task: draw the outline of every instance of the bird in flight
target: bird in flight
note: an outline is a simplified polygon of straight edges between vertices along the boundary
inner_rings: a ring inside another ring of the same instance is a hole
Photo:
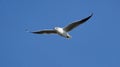
[[[83,19],[72,23],[67,26],[62,28],[60,27],[55,27],[54,29],[50,30],[45,30],[35,31],[31,33],[38,34],[57,34],[66,38],[71,38],[71,37],[68,32],[72,30],[81,24],[85,22],[92,17],[93,13],[91,15]]]

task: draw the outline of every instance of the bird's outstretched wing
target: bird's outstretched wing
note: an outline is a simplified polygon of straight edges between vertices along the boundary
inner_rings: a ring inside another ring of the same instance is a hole
[[[68,32],[72,30],[72,29],[85,22],[92,17],[93,13],[91,15],[79,21],[74,22],[65,27],[64,28],[65,31]]]
[[[31,33],[38,34],[54,34],[58,33],[54,30],[40,30],[42,31],[37,31]]]

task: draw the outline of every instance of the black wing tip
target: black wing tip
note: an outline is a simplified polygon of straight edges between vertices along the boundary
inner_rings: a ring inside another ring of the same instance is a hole
[[[43,32],[32,32],[30,33],[37,34],[43,34]]]
[[[87,20],[90,19],[93,15],[93,13],[90,13],[92,14],[83,20]]]
[[[88,19],[92,17],[93,15],[93,13],[91,13],[89,17],[88,15]]]
[[[91,18],[93,15],[93,11],[90,16]]]
[[[82,22],[83,22],[83,23],[89,19],[93,16],[93,13],[90,13],[92,14],[80,21]]]

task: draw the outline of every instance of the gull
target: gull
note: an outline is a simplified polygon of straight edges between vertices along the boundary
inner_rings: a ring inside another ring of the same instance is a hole
[[[72,30],[78,26],[85,22],[92,17],[93,13],[91,15],[81,20],[74,22],[70,24],[65,27],[61,28],[62,27],[53,27],[55,28],[51,30],[47,29],[49,30],[45,30],[35,31],[31,33],[38,34],[57,34],[66,38],[71,38],[70,34],[68,32]]]

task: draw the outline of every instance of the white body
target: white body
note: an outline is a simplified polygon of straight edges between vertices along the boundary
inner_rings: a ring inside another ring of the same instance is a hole
[[[59,35],[60,35],[67,38],[71,38],[71,36],[64,30],[62,29],[64,28],[56,27],[55,28],[55,29]]]

